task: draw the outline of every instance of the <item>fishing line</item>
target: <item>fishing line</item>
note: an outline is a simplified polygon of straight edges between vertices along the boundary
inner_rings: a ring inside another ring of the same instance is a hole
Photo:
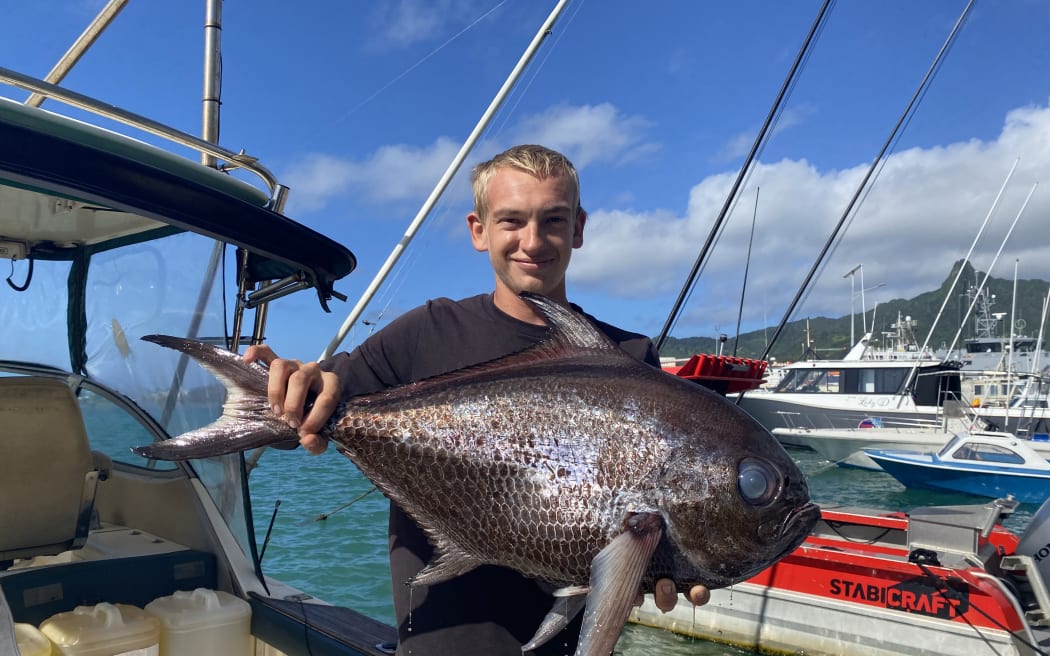
[[[585,3],[585,0],[578,3],[573,11],[565,21],[564,29],[560,30],[555,34],[550,46],[546,50],[544,55],[534,67],[532,74],[520,89],[514,89],[515,101],[505,111],[501,109],[499,113],[504,119],[501,125],[487,133],[492,137],[500,135],[510,118],[516,113],[516,109],[544,68],[547,61],[556,49],[563,37],[568,33],[569,29]]]
[[[506,4],[507,0],[503,0],[481,15],[457,33],[390,80],[366,98],[334,120],[329,126],[335,126],[348,118],[362,107],[372,101],[386,90],[398,82],[461,36]]]
[[[900,141],[926,96],[932,83],[943,67],[944,60],[942,55],[938,55],[928,76],[930,83],[922,86],[915,97],[913,109],[907,113],[902,123],[900,129],[891,136],[889,148],[885,152],[889,154],[895,153]],[[841,234],[845,234],[849,230],[885,168],[887,160],[883,155],[877,159],[869,181],[865,185],[852,213],[848,213],[848,217],[842,225]],[[843,241],[840,237],[832,246],[822,260],[817,271],[817,277],[822,276],[828,262],[835,253]],[[949,36],[949,40],[942,48],[942,54],[947,55],[955,45],[955,40]],[[805,304],[813,290],[809,287],[802,297],[800,304]],[[957,28],[961,25],[968,13],[968,8],[957,24]]]
[[[887,528],[881,533],[870,539],[858,539],[849,537],[840,530],[847,523],[828,520],[825,520],[826,525],[840,538],[844,541],[856,544],[874,544],[881,540],[891,532],[894,528]]]
[[[327,513],[323,513],[317,516],[313,521],[326,521],[330,516],[347,508],[368,496],[377,491],[377,487],[373,485],[366,491],[350,501]]]
[[[738,349],[747,282],[751,259],[755,227],[757,220],[757,215],[760,187],[756,187],[754,208],[748,245],[743,279],[742,283],[734,341],[733,351],[732,355],[736,358]]]

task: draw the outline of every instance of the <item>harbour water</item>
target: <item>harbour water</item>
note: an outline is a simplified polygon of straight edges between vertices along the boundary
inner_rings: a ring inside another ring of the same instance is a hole
[[[255,525],[260,543],[264,537],[277,501],[281,501],[263,560],[263,571],[330,602],[353,607],[376,619],[392,623],[386,532],[387,500],[378,493],[367,494],[372,487],[348,460],[333,451],[315,458],[300,451],[266,453],[252,477]],[[879,509],[904,510],[927,505],[977,503],[982,500],[966,496],[906,490],[886,473],[839,468],[809,450],[789,451],[807,475],[814,500],[819,503],[852,505]],[[659,654],[671,656],[741,656],[752,652],[645,627],[628,626],[616,650],[623,656]],[[1007,527],[1019,532],[1037,508],[1023,505],[1007,522]]]

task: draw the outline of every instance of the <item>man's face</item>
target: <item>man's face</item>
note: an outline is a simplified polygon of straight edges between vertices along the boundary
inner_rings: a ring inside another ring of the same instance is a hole
[[[516,297],[522,291],[537,293],[565,303],[565,277],[572,249],[582,246],[585,214],[581,211],[576,215],[575,192],[570,181],[563,177],[540,180],[525,172],[511,168],[499,168],[487,187],[488,215],[482,219],[472,212],[468,217],[474,247],[479,251],[487,251],[496,276],[496,298]]]

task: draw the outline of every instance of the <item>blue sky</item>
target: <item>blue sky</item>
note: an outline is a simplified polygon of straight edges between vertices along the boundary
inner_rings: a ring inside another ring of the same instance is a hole
[[[541,142],[567,152],[580,169],[584,205],[590,212],[584,244],[569,271],[569,295],[591,313],[629,329],[657,334],[822,3],[815,0],[726,2],[574,0],[388,282],[363,317],[379,324],[432,296],[467,296],[493,287],[486,257],[470,248],[464,217],[469,208],[468,166],[516,142]],[[288,215],[350,246],[360,267],[337,287],[353,301],[371,280],[555,4],[549,0],[402,0],[377,3],[230,1],[223,8],[222,146],[255,155],[292,188]],[[935,288],[966,253],[1015,159],[1021,161],[974,255],[974,266],[986,270],[1033,183],[1040,183],[992,273],[1010,278],[1017,259],[1021,277],[1050,279],[1047,226],[1050,191],[1050,8],[1041,0],[976,3],[950,53],[795,318],[849,313],[851,285],[842,275],[862,263],[867,306]],[[966,4],[959,0],[838,1],[831,14],[673,335],[713,335],[734,330],[753,215],[756,225],[744,311],[744,331],[776,323]],[[131,2],[63,84],[192,133],[199,132],[204,2]],[[43,77],[104,4],[101,0],[9,2],[0,32],[0,65]],[[320,353],[353,305],[336,303],[326,316],[307,294],[275,303],[269,336],[279,353],[311,360]],[[0,93],[20,100],[25,94],[3,86]],[[364,326],[345,345],[363,337]]]

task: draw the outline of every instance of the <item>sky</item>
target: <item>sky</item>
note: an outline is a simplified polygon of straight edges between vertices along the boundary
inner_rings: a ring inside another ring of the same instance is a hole
[[[1043,0],[976,1],[927,87],[866,187],[861,184],[967,5],[963,0],[840,0],[832,6],[672,331],[675,336],[734,334],[739,313],[744,332],[778,324],[838,223],[845,225],[791,319],[843,315],[934,289],[969,251],[975,268],[1003,277],[1050,279],[1050,6]],[[464,218],[470,208],[469,167],[516,143],[541,143],[564,151],[578,166],[587,218],[583,248],[575,252],[568,276],[570,299],[606,321],[653,336],[659,334],[823,3],[817,0],[732,2],[572,0],[562,14],[395,269],[343,346],[350,347],[371,330],[431,297],[480,294],[494,287],[487,257],[471,248]],[[351,299],[325,315],[309,293],[281,299],[271,309],[269,339],[281,355],[313,360],[321,353],[431,193],[556,4],[551,0],[393,0],[382,2],[230,0],[223,5],[222,146],[254,155],[292,189],[286,214],[348,246],[358,258],[358,269],[335,287]],[[62,84],[191,133],[200,133],[204,2],[132,0]],[[42,78],[106,2],[102,0],[1,0],[0,65]],[[22,101],[24,92],[0,85],[0,94]]]

